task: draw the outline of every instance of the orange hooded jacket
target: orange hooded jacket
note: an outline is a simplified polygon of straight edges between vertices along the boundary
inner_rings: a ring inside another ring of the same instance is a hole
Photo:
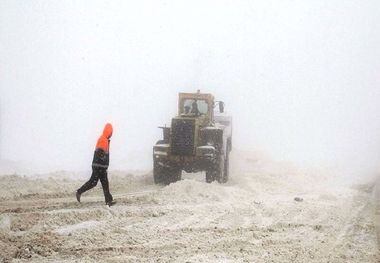
[[[92,165],[94,167],[108,168],[109,164],[109,145],[110,137],[112,136],[113,130],[111,123],[107,123],[104,128],[103,133],[99,138],[97,142],[93,160]]]
[[[111,137],[113,132],[113,128],[111,124],[109,123],[107,123],[104,128],[102,135],[99,138],[96,145],[96,149],[101,149],[105,152],[108,153],[109,151],[109,140]]]

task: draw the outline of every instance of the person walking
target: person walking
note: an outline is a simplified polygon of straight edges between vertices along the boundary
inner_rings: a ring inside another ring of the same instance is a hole
[[[110,206],[114,204],[113,198],[109,190],[109,184],[107,175],[107,171],[109,164],[109,151],[110,139],[113,132],[113,128],[111,124],[107,123],[104,128],[102,135],[98,139],[96,146],[92,163],[92,174],[89,180],[81,187],[76,191],[76,198],[79,203],[80,201],[81,195],[85,192],[91,189],[96,186],[99,180],[101,182],[104,194],[106,204]]]

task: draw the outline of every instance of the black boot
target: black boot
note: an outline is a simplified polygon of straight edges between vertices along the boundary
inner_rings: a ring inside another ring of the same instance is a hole
[[[76,198],[79,203],[80,203],[81,194],[78,190],[76,193]]]
[[[115,204],[116,202],[115,200],[114,202],[112,195],[108,192],[106,195],[106,205],[111,206]]]
[[[116,201],[113,200],[111,201],[106,202],[106,206],[107,205],[110,207],[114,205],[115,203],[116,205]]]

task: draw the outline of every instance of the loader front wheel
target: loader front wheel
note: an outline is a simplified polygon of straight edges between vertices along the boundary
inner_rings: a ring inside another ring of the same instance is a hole
[[[168,185],[177,181],[181,180],[182,170],[178,168],[174,167],[168,166],[156,160],[154,160],[154,167],[153,171],[154,183],[157,184],[161,184]]]
[[[182,170],[178,168],[174,167],[167,167],[164,172],[164,178],[163,183],[166,185],[170,185],[168,184],[176,182],[180,180],[181,180]]]
[[[156,184],[162,184],[163,182],[163,174],[164,170],[162,165],[156,160],[154,159],[153,176],[155,185]]]

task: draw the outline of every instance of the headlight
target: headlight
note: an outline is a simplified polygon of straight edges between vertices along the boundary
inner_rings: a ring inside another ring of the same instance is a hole
[[[207,146],[203,146],[197,147],[197,155],[200,156],[209,157],[213,157],[215,153],[215,147],[210,145],[205,145]]]

